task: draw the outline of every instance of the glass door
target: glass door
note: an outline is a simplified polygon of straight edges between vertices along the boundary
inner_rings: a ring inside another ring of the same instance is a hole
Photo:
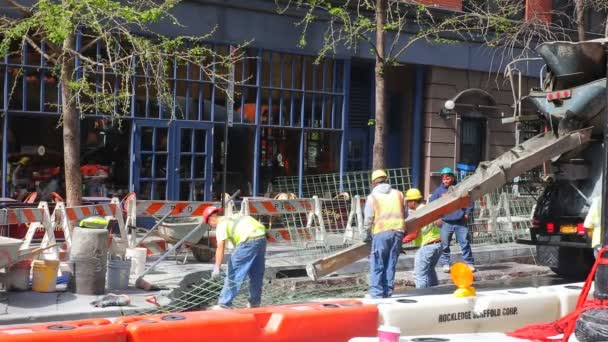
[[[170,199],[168,185],[168,181],[171,175],[169,162],[170,142],[172,134],[170,127],[167,122],[143,121],[136,121],[133,126],[134,136],[132,150],[131,184],[139,199],[146,200],[166,200]]]
[[[179,200],[198,201],[211,200],[211,186],[212,182],[211,175],[212,132],[211,125],[198,122],[174,122],[173,125],[175,141],[175,153],[172,153],[175,167],[175,175],[172,179],[172,187],[171,192],[174,198]]]

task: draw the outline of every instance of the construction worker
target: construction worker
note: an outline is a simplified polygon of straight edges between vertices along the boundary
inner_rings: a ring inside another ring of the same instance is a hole
[[[405,222],[404,222],[406,210],[404,204],[404,198],[402,192],[394,189],[387,183],[388,177],[384,170],[374,170],[371,177],[372,187],[371,193],[367,198],[364,211],[364,227],[368,233],[367,241],[372,241],[370,261],[370,291],[369,295],[373,298],[389,298],[393,293],[396,264],[401,250],[402,241],[404,234]]]
[[[472,208],[470,205],[468,208],[458,209],[450,213],[443,215],[442,218],[436,221],[437,226],[441,226],[441,243],[443,251],[439,263],[442,267],[444,272],[449,272],[451,263],[450,244],[454,233],[460,246],[464,262],[468,264],[472,271],[475,271],[474,260],[469,239],[469,230],[467,226],[467,221],[472,212]],[[429,199],[429,203],[446,195],[450,187],[456,185],[456,178],[453,170],[449,167],[444,167],[441,171],[441,185],[435,189]]]
[[[589,210],[586,216],[583,224],[586,229],[592,229],[591,236],[591,246],[594,250],[594,253],[597,257],[597,253],[602,246],[601,243],[601,234],[602,229],[601,224],[601,213],[602,207],[601,195],[593,196]]]
[[[220,275],[220,268],[224,258],[224,252],[226,241],[230,242],[235,247],[228,262],[227,275],[218,302],[218,308],[230,308],[234,299],[237,295],[244,280],[248,276],[250,281],[249,286],[249,307],[256,307],[260,306],[265,267],[266,233],[264,225],[252,217],[247,215],[235,217],[219,216],[224,211],[220,208],[211,206],[205,209],[203,213],[203,221],[216,229],[216,235],[217,245],[214,268],[212,274],[212,279],[218,279]]]
[[[442,252],[441,245],[440,229],[434,222],[406,236],[402,240],[405,244],[414,241],[415,246],[419,248],[415,255],[414,266],[414,275],[416,288],[426,288],[438,285],[438,278],[435,269]],[[417,188],[411,188],[405,193],[405,198],[408,209],[411,212],[423,207],[422,200],[422,194]]]

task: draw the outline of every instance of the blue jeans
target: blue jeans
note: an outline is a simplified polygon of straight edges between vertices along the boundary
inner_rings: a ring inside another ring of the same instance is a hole
[[[234,299],[237,295],[246,277],[249,276],[249,303],[253,306],[259,306],[261,302],[261,298],[265,265],[266,238],[243,242],[234,249],[228,262],[228,269],[223,288],[219,298],[219,304],[230,307]]]
[[[443,252],[439,262],[442,265],[450,265],[450,245],[453,235],[456,234],[456,239],[460,246],[462,253],[462,257],[465,262],[470,265],[474,265],[474,261],[469,239],[469,230],[464,221],[460,223],[453,223],[443,222],[441,229],[441,243]]]
[[[393,291],[396,266],[399,255],[401,251],[402,241],[404,234],[402,231],[387,231],[373,235],[370,262],[370,294],[372,298],[387,298],[391,296]]]
[[[442,245],[439,243],[435,243],[429,244],[420,247],[416,253],[414,263],[414,275],[416,288],[426,288],[436,286],[438,285],[438,278],[435,269],[436,266],[442,253]]]

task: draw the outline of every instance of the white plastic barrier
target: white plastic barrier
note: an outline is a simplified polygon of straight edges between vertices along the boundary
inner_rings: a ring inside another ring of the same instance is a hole
[[[539,287],[538,290],[542,292],[547,292],[554,293],[558,298],[560,302],[560,317],[563,317],[573,311],[576,307],[576,303],[584,285],[584,283],[576,283],[560,285],[548,286]],[[588,298],[593,298],[593,284],[589,293]]]
[[[368,301],[378,304],[380,316],[380,324],[399,327],[404,335],[472,333],[487,332],[507,332],[529,324],[554,321],[560,317],[561,308],[560,300],[555,292],[547,291],[540,291],[534,288],[492,291],[478,293],[476,297],[462,298],[455,298],[452,294],[396,298]]]
[[[507,336],[507,335],[500,333],[475,333],[473,334],[461,334],[439,335],[424,335],[400,337],[399,342],[428,341],[464,342],[522,342],[524,340]],[[372,337],[357,337],[349,340],[349,342],[379,342],[378,338]]]

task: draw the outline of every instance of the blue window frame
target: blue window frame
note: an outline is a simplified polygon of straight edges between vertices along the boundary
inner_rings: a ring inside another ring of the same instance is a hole
[[[210,174],[212,155],[212,142],[211,125],[200,122],[172,121],[168,124],[162,121],[150,120],[135,120],[133,128],[134,132],[131,164],[131,191],[135,191],[143,199],[166,200],[180,200],[201,201],[210,199],[211,189]]]
[[[213,185],[212,167],[220,156],[213,132],[220,132],[227,113],[226,97],[218,88],[218,80],[206,76],[201,70],[191,65],[178,65],[174,63],[171,84],[177,119],[171,120],[168,109],[157,103],[155,95],[145,87],[146,78],[142,70],[137,70],[130,85],[131,105],[127,110],[115,106],[115,112],[121,114],[121,120],[132,121],[130,148],[131,153],[129,177],[131,190],[144,191],[151,197],[171,199],[210,199]],[[345,154],[345,118],[348,112],[347,90],[350,71],[350,60],[324,59],[318,64],[313,63],[315,57],[251,48],[246,51],[248,56],[235,66],[234,127],[253,128],[254,134],[250,137],[253,153],[252,160],[247,161],[251,171],[252,195],[258,195],[261,152],[265,145],[262,141],[262,129],[286,128],[293,137],[300,137],[301,145],[297,155],[290,159],[291,165],[296,165],[299,176],[305,174],[305,138],[310,130],[340,134],[340,171],[344,170]],[[3,132],[10,126],[10,117],[18,115],[50,115],[59,118],[61,97],[59,83],[51,65],[35,51],[25,46],[19,56],[6,57],[0,66],[2,110],[5,114]],[[109,113],[101,112],[98,108],[86,113],[86,117],[110,117]],[[217,52],[229,52],[229,45],[211,45]],[[7,160],[7,140],[3,139],[3,160]],[[4,162],[2,169],[3,185],[7,180],[7,170]],[[79,47],[87,43],[79,35],[77,40]],[[6,186],[2,186],[2,195],[7,196]],[[198,142],[205,140],[204,152]],[[41,49],[46,52],[47,46],[42,41]],[[106,82],[114,75],[106,73]],[[145,167],[148,163],[153,166],[150,171]],[[98,44],[95,48],[100,51],[102,47]],[[99,82],[101,78],[90,75]],[[166,138],[166,145],[159,144]]]

